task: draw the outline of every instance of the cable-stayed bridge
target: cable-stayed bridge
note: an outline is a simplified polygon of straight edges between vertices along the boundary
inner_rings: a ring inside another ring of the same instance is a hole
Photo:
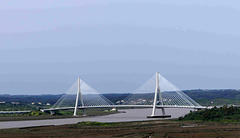
[[[91,108],[119,108],[123,107],[140,108],[153,108],[152,113],[149,117],[170,117],[170,115],[166,115],[164,108],[183,108],[200,109],[207,108],[200,105],[184,93],[170,82],[157,72],[157,73],[144,84],[133,92],[127,97],[121,100],[116,104],[115,104],[91,87],[89,85],[79,78],[61,98],[54,104],[52,108],[48,109],[42,109],[43,112],[53,112],[57,110],[67,110],[74,109],[73,115],[76,116],[77,114],[77,109],[81,109],[85,111],[86,109]],[[158,116],[155,113],[157,108],[160,108],[162,111],[162,115]]]

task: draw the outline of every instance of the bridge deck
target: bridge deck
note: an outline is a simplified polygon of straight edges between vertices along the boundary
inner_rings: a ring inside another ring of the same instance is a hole
[[[32,111],[0,111],[0,114],[12,114],[25,113],[30,113]]]
[[[152,105],[107,105],[105,106],[82,106],[78,107],[78,109],[82,109],[95,108],[151,108],[154,106]],[[205,109],[208,107],[198,106],[162,106],[158,105],[157,108],[182,108],[197,109]],[[42,112],[49,111],[63,110],[67,110],[74,109],[74,107],[65,107],[61,108],[55,108],[45,109],[41,109]]]

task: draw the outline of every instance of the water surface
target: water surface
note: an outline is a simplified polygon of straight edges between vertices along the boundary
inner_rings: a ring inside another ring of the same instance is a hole
[[[119,111],[123,111],[126,113],[110,114],[112,115],[100,116],[90,117],[80,118],[76,118],[56,119],[39,120],[19,121],[12,121],[0,122],[0,129],[11,128],[31,127],[36,126],[58,125],[70,124],[74,124],[79,122],[86,121],[106,122],[118,122],[137,121],[156,120],[159,118],[147,118],[147,116],[151,115],[152,109],[150,108],[146,108],[144,109],[131,109],[121,110]],[[177,118],[186,114],[190,112],[191,109],[177,108],[168,108],[170,109],[165,109],[167,115],[172,115],[171,119],[172,118]],[[161,109],[157,109],[156,115],[161,115]]]

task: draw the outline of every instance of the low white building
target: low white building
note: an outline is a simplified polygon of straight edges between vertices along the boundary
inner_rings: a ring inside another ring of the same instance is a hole
[[[11,104],[14,104],[17,105],[21,103],[17,102],[11,102]]]

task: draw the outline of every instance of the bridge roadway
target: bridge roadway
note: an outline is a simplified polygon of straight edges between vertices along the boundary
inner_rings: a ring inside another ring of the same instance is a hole
[[[19,114],[26,113],[30,113],[32,111],[28,110],[30,111],[0,111],[0,114]]]
[[[78,109],[82,109],[95,108],[153,108],[153,105],[106,105],[104,106],[79,106]],[[200,106],[175,106],[165,105],[163,106],[159,105],[155,108],[181,108],[196,109],[205,109],[208,107]],[[55,108],[45,109],[41,109],[42,112],[52,111],[63,110],[67,110],[74,109],[74,107],[65,107],[61,108]]]
[[[78,107],[78,109],[82,109],[95,108],[151,108],[154,106],[152,105],[111,105],[107,106],[107,105],[105,106],[88,106]],[[180,108],[197,109],[204,109],[209,108],[211,107],[197,106],[199,107],[193,106],[157,106],[157,108]],[[55,108],[45,109],[41,109],[42,112],[54,111],[61,110],[67,110],[74,109],[74,107],[66,107],[62,108]],[[30,111],[0,111],[0,114],[12,114],[29,113],[32,111],[28,110]]]

